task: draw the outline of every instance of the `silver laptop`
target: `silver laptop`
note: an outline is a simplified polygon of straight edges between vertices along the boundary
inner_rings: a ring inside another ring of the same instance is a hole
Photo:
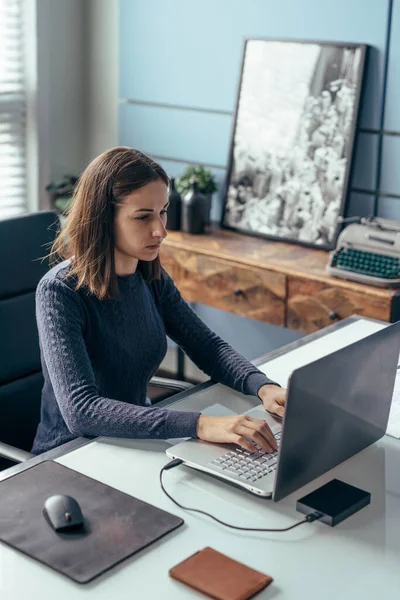
[[[272,430],[278,442],[278,453],[266,454],[256,448],[253,454],[235,445],[210,443],[195,439],[185,441],[166,449],[168,457],[181,459],[185,465],[207,473],[253,494],[278,501],[380,439],[386,432],[400,352],[400,321],[379,331],[293,371],[289,380],[285,414],[282,422],[267,413],[261,405],[245,413],[257,418],[265,419]]]

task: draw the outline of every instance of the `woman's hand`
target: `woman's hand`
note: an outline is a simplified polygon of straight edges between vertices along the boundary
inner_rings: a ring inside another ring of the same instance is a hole
[[[246,415],[218,417],[201,414],[197,424],[197,435],[199,439],[210,442],[225,443],[232,443],[237,444],[251,452],[257,451],[254,444],[260,446],[264,452],[270,453],[277,450],[277,444],[274,435],[265,421],[260,419],[256,419]]]
[[[279,417],[283,417],[286,399],[287,390],[276,385],[270,384],[264,384],[258,391],[258,396],[262,401],[265,408],[268,412]]]

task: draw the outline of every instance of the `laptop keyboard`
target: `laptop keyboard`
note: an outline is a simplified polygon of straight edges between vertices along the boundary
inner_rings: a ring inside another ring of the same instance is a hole
[[[217,458],[210,462],[213,467],[229,475],[234,475],[248,482],[254,482],[269,474],[273,473],[276,469],[278,454],[277,452],[269,454],[263,452],[260,447],[256,445],[256,452],[252,453],[240,447],[238,447]],[[280,445],[281,432],[278,432],[275,436],[278,446]]]

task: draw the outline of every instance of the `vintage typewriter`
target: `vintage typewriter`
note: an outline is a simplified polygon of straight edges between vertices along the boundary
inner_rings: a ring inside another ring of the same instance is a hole
[[[387,219],[375,217],[361,218],[359,223],[350,224],[341,232],[338,238],[336,249],[330,253],[329,263],[326,268],[331,275],[381,287],[400,287],[400,221],[394,221]]]

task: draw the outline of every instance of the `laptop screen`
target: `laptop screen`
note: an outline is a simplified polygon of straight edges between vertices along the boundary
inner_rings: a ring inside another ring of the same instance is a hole
[[[302,367],[293,371],[289,381],[287,402],[283,424],[282,437],[273,499],[277,501],[303,486],[381,438],[386,431],[400,351],[400,321]]]

